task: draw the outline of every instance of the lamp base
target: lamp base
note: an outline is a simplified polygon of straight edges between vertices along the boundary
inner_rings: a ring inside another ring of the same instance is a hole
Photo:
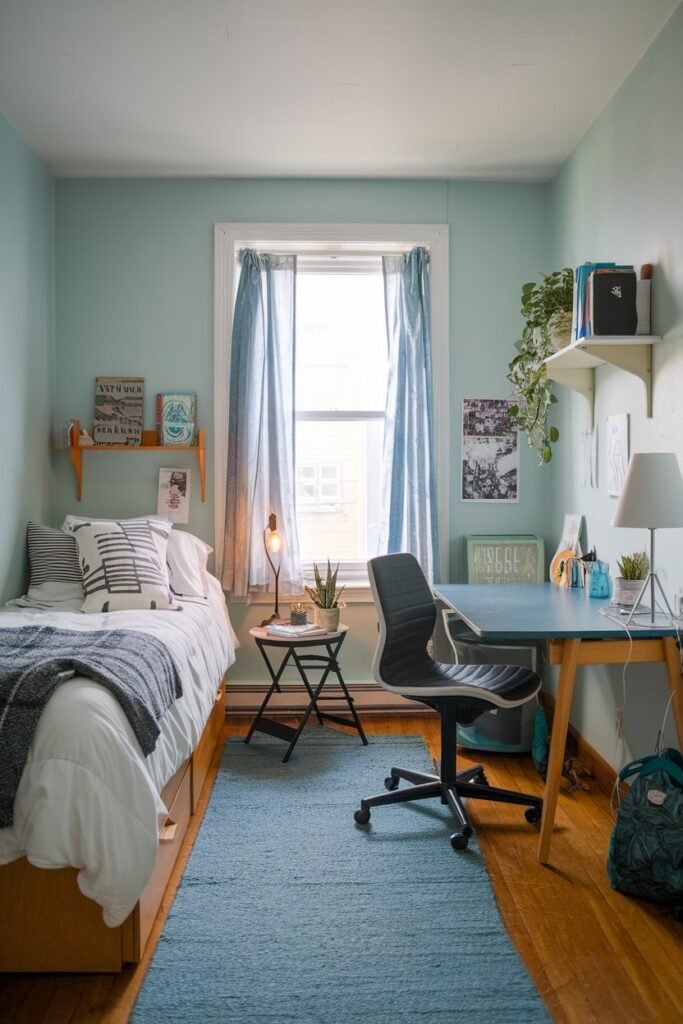
[[[664,624],[670,624],[675,617],[658,576],[656,572],[650,569],[636,600],[624,622],[625,627],[631,624],[637,616],[641,616],[638,625],[647,625],[656,626]],[[657,611],[656,587],[659,589],[666,611]],[[650,605],[649,609],[643,604],[643,598],[649,588]],[[665,623],[661,623],[661,618],[666,617],[668,612],[668,618]],[[654,553],[652,549],[652,558],[650,563],[652,567]],[[644,619],[644,613],[647,614],[647,620]]]
[[[271,616],[265,619],[260,623],[260,627],[266,627],[269,625],[277,624],[280,625],[289,624],[288,620],[281,618],[279,612],[274,612]]]

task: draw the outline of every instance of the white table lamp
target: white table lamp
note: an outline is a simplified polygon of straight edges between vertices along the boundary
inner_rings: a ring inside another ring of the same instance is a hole
[[[672,611],[654,567],[655,550],[654,541],[655,530],[661,528],[683,528],[683,480],[676,455],[672,453],[635,453],[631,458],[621,493],[611,524],[612,526],[630,528],[646,528],[650,530],[650,558],[649,571],[626,623],[630,623],[649,585],[651,605],[651,623],[655,623],[655,587],[659,588],[668,612],[673,617]]]

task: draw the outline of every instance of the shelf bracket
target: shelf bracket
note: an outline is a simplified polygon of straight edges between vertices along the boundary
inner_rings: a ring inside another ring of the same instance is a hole
[[[652,344],[616,345],[603,345],[591,343],[589,350],[590,354],[610,365],[613,365],[641,379],[645,385],[646,393],[646,414],[648,418],[652,418]]]
[[[585,397],[588,403],[590,429],[592,430],[594,423],[594,370],[590,368],[558,368],[547,366],[547,374],[549,378],[563,386],[579,393]]]

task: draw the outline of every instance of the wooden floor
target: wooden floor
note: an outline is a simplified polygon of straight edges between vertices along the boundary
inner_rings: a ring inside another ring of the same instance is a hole
[[[679,1024],[683,1019],[683,928],[661,909],[624,898],[610,890],[605,871],[606,850],[612,825],[608,795],[593,782],[591,791],[560,795],[550,868],[541,868],[535,860],[536,834],[523,820],[519,808],[489,803],[470,803],[469,810],[491,875],[504,921],[555,1021],[576,1024],[652,1024]],[[123,1024],[127,1020],[152,952],[149,948],[145,962],[118,975],[0,976],[0,1022],[9,1024]],[[528,757],[485,755],[476,759],[485,764],[491,784],[541,793],[541,783]],[[368,734],[387,733],[422,734],[433,756],[438,752],[438,720],[435,716],[367,716],[363,722]],[[156,941],[201,820],[208,795],[207,788],[192,823],[151,940]],[[247,729],[242,721],[227,724],[226,734],[239,735]],[[472,760],[463,754],[459,766],[464,767]],[[385,813],[401,813],[401,808],[391,808]]]

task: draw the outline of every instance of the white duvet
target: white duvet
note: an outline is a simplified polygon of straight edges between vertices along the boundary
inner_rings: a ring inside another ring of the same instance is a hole
[[[116,927],[128,916],[146,885],[155,864],[159,820],[167,812],[158,793],[194,749],[213,706],[217,685],[235,657],[236,639],[228,621],[223,595],[218,582],[213,579],[208,601],[183,601],[182,612],[136,611],[86,615],[76,611],[0,610],[0,627],[37,624],[84,631],[103,629],[129,629],[154,635],[166,644],[180,672],[184,695],[169,708],[160,723],[161,732],[155,750],[146,759],[117,700],[104,687],[79,675],[58,687],[41,716],[17,793],[12,827],[0,829],[0,865],[25,855],[32,864],[43,868],[78,867],[78,884],[83,893],[102,905],[105,924]]]

